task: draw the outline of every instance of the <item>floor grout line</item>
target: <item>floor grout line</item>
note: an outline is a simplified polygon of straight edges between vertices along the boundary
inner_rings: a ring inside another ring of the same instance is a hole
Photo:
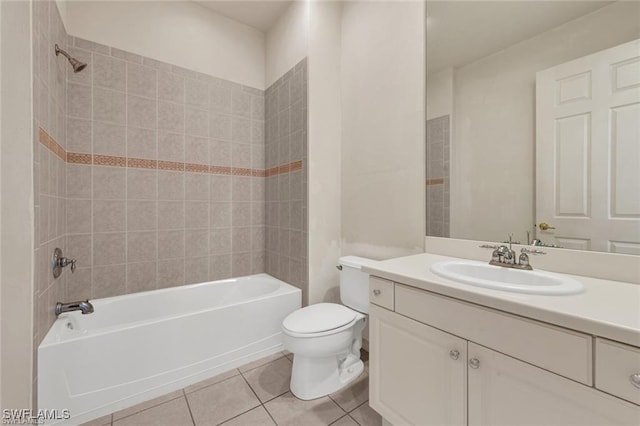
[[[182,392],[183,396],[187,405],[188,410],[192,421],[192,424],[195,426],[195,420],[192,411],[190,407],[189,401],[187,397],[187,395],[184,388],[183,387]]]

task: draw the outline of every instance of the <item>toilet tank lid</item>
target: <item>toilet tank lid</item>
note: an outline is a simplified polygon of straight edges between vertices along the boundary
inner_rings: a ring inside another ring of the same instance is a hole
[[[360,269],[364,265],[372,264],[378,261],[371,259],[362,257],[354,256],[344,256],[339,258],[340,265]]]

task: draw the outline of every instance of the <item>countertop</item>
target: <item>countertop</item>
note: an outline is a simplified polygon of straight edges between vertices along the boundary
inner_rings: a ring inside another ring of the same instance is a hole
[[[517,315],[640,347],[640,285],[565,274],[583,283],[585,288],[583,293],[575,295],[551,296],[522,294],[483,288],[456,282],[437,276],[430,271],[430,266],[437,262],[448,260],[465,260],[459,258],[424,253],[416,255],[382,261],[361,267],[364,272],[399,283]]]

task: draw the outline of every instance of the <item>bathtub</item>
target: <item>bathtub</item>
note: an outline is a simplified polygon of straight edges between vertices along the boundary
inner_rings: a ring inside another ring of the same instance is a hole
[[[266,274],[250,276],[94,300],[95,313],[86,315],[75,312],[60,315],[38,348],[38,408],[46,410],[69,410],[70,419],[50,423],[78,424],[142,402],[208,378],[259,358],[282,350],[281,323],[287,315],[301,306],[301,290]]]

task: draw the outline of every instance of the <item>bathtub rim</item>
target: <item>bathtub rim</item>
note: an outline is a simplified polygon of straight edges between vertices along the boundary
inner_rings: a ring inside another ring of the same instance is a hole
[[[242,279],[264,277],[277,282],[280,286],[273,291],[262,295],[245,299],[239,302],[223,304],[214,307],[190,311],[172,315],[162,316],[119,324],[101,328],[88,330],[80,330],[78,335],[70,336],[61,339],[57,338],[57,328],[63,328],[63,322],[72,321],[82,313],[78,312],[72,312],[64,313],[58,316],[38,346],[38,350],[86,338],[104,335],[150,324],[182,318],[214,310],[259,300],[274,298],[280,295],[301,292],[299,288],[266,273],[261,273],[224,279],[144,291],[121,295],[88,300],[113,302],[126,298],[138,298],[150,294],[168,293],[215,284],[231,282]]]

